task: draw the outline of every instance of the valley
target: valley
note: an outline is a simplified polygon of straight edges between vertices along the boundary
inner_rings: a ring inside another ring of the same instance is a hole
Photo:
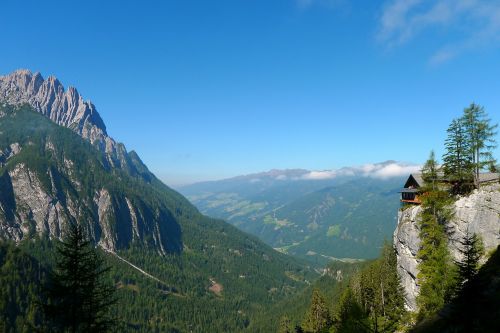
[[[393,161],[389,161],[368,166],[338,169],[333,176],[329,176],[324,179],[309,179],[312,172],[305,170],[278,170],[217,181],[195,184],[182,187],[178,189],[205,214],[221,218],[241,229],[257,236],[275,249],[304,259],[323,264],[333,259],[347,260],[366,259],[377,257],[384,239],[391,239],[396,223],[396,217],[399,206],[399,191],[409,171],[418,170],[418,166],[401,164]],[[396,167],[397,173],[388,177],[382,177],[377,174]]]

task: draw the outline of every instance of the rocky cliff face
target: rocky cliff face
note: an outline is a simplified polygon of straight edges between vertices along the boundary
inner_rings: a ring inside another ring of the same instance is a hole
[[[101,151],[106,153],[109,161],[113,166],[134,172],[135,170],[134,162],[127,152],[123,144],[118,143],[108,136],[105,125],[94,105],[89,101],[84,101],[82,97],[74,87],[70,87],[66,90],[56,77],[50,76],[45,80],[40,73],[33,73],[27,70],[18,70],[8,75],[0,76],[0,101],[14,105],[18,105],[26,103],[30,105],[37,111],[59,125],[69,128],[90,142]]]
[[[6,84],[6,76],[1,79],[3,101],[0,105],[0,239],[22,240],[42,233],[53,238],[62,238],[68,223],[82,223],[95,243],[110,251],[129,247],[131,243],[142,244],[154,248],[161,253],[182,251],[181,229],[178,221],[181,214],[197,214],[196,210],[182,197],[157,180],[146,168],[135,153],[127,154],[124,148],[106,136],[105,128],[92,105],[77,98],[77,104],[67,103],[67,99],[76,94],[76,90],[65,91],[57,88],[56,80],[40,81],[39,76],[24,72],[18,72],[7,80],[17,77],[16,83]],[[96,141],[101,139],[118,149],[123,149],[126,165],[113,163],[116,151],[102,148]],[[22,101],[37,105],[37,109],[27,106],[14,106],[6,103],[24,104]],[[81,125],[99,136],[87,136],[85,129],[80,130]],[[45,90],[58,92],[45,99]],[[24,90],[13,88],[21,82]],[[53,123],[63,124],[71,130],[58,126]]]
[[[454,204],[454,218],[445,226],[448,232],[450,253],[455,260],[460,260],[460,242],[467,232],[476,233],[482,237],[485,247],[486,253],[496,248],[500,243],[500,185],[493,184],[474,191],[471,195],[459,198]],[[406,304],[409,310],[417,311],[416,298],[419,292],[419,288],[417,276],[418,272],[418,263],[417,254],[420,244],[418,223],[421,206],[414,206],[399,212],[398,217],[398,225],[394,233],[394,242],[397,254],[398,270],[406,295]]]

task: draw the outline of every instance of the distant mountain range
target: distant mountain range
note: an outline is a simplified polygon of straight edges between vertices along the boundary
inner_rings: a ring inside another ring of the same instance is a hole
[[[419,166],[391,161],[355,167],[348,167],[336,170],[314,171],[300,169],[286,170],[274,170],[217,181],[203,182],[181,187],[178,190],[194,203],[203,213],[224,219],[241,229],[256,235],[267,243],[281,251],[311,260],[324,262],[333,258],[354,259],[375,258],[384,239],[390,240],[396,224],[396,217],[399,206],[399,191],[410,172],[419,171]]]

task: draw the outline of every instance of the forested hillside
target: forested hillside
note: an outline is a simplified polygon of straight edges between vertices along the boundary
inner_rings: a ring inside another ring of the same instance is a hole
[[[198,332],[213,331],[242,331],[256,319],[256,315],[272,304],[298,292],[316,275],[311,268],[296,260],[273,250],[255,238],[241,232],[224,222],[203,216],[179,194],[154,179],[148,182],[108,165],[103,154],[72,131],[59,126],[27,107],[1,106],[0,131],[0,149],[3,153],[1,168],[2,190],[0,197],[1,212],[0,219],[2,238],[20,241],[27,254],[35,256],[46,270],[51,270],[52,243],[45,240],[49,235],[53,239],[65,235],[66,223],[80,223],[96,243],[149,273],[160,281],[149,278],[111,254],[106,255],[112,267],[112,280],[119,290],[120,306],[116,308],[116,314],[126,322],[128,329],[148,332],[156,329],[163,331],[167,329]],[[103,210],[94,196],[104,190],[109,193],[107,210]],[[37,215],[47,207],[47,215]],[[23,173],[30,176],[24,179],[18,175]],[[31,242],[38,237],[42,237],[40,242]]]

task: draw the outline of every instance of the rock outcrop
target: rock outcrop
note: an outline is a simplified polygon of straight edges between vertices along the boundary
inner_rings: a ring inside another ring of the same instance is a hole
[[[474,190],[472,194],[459,198],[454,204],[454,217],[446,226],[449,240],[448,244],[450,253],[455,260],[460,260],[460,242],[467,232],[476,233],[482,237],[486,253],[496,248],[500,243],[500,184],[491,184],[478,190]],[[419,230],[419,214],[421,210],[421,206],[412,206],[398,213],[398,225],[394,233],[394,242],[397,254],[398,270],[405,291],[406,305],[409,310],[417,311],[416,298],[419,292],[419,288],[417,276],[418,272],[418,264],[417,253],[420,245]]]
[[[57,124],[71,129],[81,136],[89,141],[101,151],[105,152],[111,165],[128,171],[135,172],[134,162],[127,152],[124,145],[117,142],[108,136],[104,122],[93,104],[89,101],[84,101],[82,97],[74,87],[70,87],[66,90],[57,78],[50,76],[45,80],[39,72],[33,73],[27,70],[18,70],[8,75],[0,76],[0,101],[14,105],[29,104],[38,112],[44,115]]]

